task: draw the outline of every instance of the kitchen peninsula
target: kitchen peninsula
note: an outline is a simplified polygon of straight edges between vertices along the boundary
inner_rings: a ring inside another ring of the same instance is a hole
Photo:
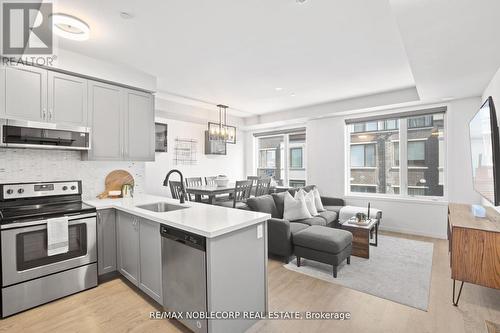
[[[169,311],[198,311],[210,315],[222,311],[267,311],[267,220],[271,217],[267,214],[190,202],[180,204],[178,200],[145,194],[122,199],[89,200],[85,202],[98,209],[98,270],[100,275],[117,271],[144,292]],[[204,320],[200,318],[180,321],[195,332],[243,332],[256,322],[252,320]]]

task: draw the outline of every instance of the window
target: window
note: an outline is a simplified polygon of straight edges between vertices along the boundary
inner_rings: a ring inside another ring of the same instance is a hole
[[[293,147],[295,148],[290,148],[290,168],[293,169],[302,169],[303,167],[303,148],[301,147]]]
[[[408,196],[427,196],[440,197],[444,195],[445,150],[444,113],[436,113],[427,115],[408,117],[391,118],[356,122],[348,122],[349,142],[349,191],[353,193],[373,193]]]
[[[425,167],[426,163],[425,156],[425,142],[423,141],[410,141],[412,142],[408,142],[407,146],[408,152],[408,166],[411,167]]]
[[[292,187],[298,188],[299,187],[304,187],[306,184],[305,180],[290,180],[289,182],[289,186]]]
[[[256,155],[257,175],[261,176],[272,177],[276,180],[279,185],[286,185],[294,187],[305,186],[306,182],[306,152],[305,148],[306,140],[306,132],[292,132],[288,134],[280,134],[258,137],[257,140],[257,151]]]
[[[351,167],[375,167],[375,144],[359,144],[351,146]]]

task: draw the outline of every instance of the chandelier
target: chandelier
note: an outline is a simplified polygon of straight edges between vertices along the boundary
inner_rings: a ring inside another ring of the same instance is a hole
[[[236,144],[236,127],[227,124],[227,112],[228,106],[220,104],[218,106],[217,104],[219,119],[218,123],[212,122],[208,122],[209,140],[214,141],[221,141],[232,144]]]

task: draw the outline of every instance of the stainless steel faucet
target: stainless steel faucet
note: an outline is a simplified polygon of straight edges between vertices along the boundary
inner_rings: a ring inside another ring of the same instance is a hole
[[[166,177],[163,183],[163,186],[168,186],[168,182],[169,178],[172,173],[178,173],[180,177],[181,187],[180,202],[181,204],[185,203],[185,197],[187,196],[184,184],[184,179],[183,175],[179,170],[175,169],[174,169],[167,173]]]

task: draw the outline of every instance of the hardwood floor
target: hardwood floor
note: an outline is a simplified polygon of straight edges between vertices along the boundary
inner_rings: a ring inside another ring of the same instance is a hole
[[[429,312],[416,309],[287,270],[280,261],[269,260],[269,302],[271,311],[349,311],[353,318],[347,321],[275,320],[261,321],[252,327],[249,332],[430,332],[450,332],[459,333],[486,332],[485,320],[500,323],[500,291],[466,284],[458,308],[451,305],[451,283],[447,242],[443,240],[435,240],[426,238],[400,235],[401,237],[434,242],[434,252]],[[154,320],[149,319],[149,312],[159,310],[149,298],[140,292],[132,289],[124,279],[118,278],[102,283],[96,288],[47,304],[0,321],[0,332],[188,332],[185,328],[176,321]]]

